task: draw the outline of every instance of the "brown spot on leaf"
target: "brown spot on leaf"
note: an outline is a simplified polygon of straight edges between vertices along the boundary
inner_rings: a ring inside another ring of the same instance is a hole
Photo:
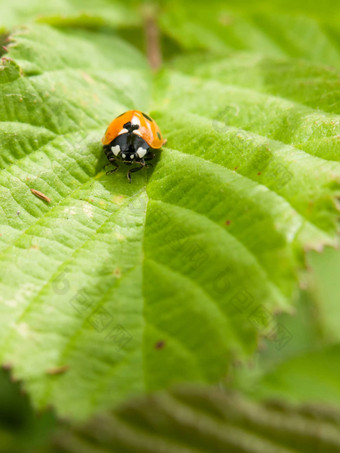
[[[90,75],[85,72],[82,72],[82,76],[84,80],[90,84],[94,84],[94,80],[93,79]]]
[[[233,22],[233,18],[229,15],[225,13],[222,13],[219,18],[219,23],[224,26],[228,26],[232,24]]]
[[[120,278],[121,276],[121,272],[120,268],[117,268],[114,270],[114,274],[116,278]]]
[[[10,363],[4,363],[2,366],[3,369],[7,371],[7,370],[11,370],[12,366],[12,364]]]
[[[50,198],[46,196],[46,195],[41,192],[34,189],[30,189],[33,194],[37,197],[47,202],[48,203],[52,202],[51,201]]]
[[[8,52],[8,46],[4,44],[6,44],[8,43],[8,39],[9,35],[7,34],[0,34],[0,57]]]
[[[57,367],[47,370],[47,374],[52,375],[57,375],[65,373],[67,370],[68,372],[69,367],[68,365],[64,365],[64,366]]]
[[[165,341],[163,340],[158,341],[155,345],[155,349],[163,349],[165,345]]]

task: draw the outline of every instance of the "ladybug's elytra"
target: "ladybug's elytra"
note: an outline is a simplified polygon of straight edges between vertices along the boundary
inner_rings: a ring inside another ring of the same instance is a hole
[[[138,164],[138,166],[131,169],[127,172],[127,178],[131,183],[131,173],[138,171],[143,168],[152,165],[145,162],[154,158],[153,150],[159,149],[167,142],[163,138],[159,128],[155,121],[143,112],[135,110],[131,110],[120,115],[113,120],[108,127],[102,140],[104,151],[109,161],[116,168],[108,173],[114,173],[118,168],[117,159],[127,165]]]

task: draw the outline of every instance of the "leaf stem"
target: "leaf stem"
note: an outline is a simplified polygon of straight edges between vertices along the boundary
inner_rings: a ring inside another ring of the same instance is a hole
[[[162,63],[162,55],[160,41],[160,36],[159,29],[156,18],[157,14],[156,8],[150,4],[146,4],[143,9],[145,34],[146,39],[146,43],[147,55],[149,63],[151,67],[154,71],[158,70]]]

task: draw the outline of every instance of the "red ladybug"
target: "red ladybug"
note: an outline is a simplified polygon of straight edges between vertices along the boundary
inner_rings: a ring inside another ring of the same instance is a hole
[[[131,110],[120,115],[113,120],[108,127],[102,140],[104,151],[109,161],[116,168],[108,173],[114,173],[118,168],[117,159],[127,165],[138,164],[138,166],[131,169],[127,172],[127,178],[131,184],[131,173],[138,171],[143,168],[150,166],[144,161],[148,161],[156,157],[152,151],[160,148],[167,142],[163,138],[159,128],[155,121],[143,112],[135,110]]]

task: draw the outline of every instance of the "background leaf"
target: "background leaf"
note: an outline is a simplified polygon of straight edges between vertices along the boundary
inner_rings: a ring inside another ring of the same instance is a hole
[[[234,394],[229,394],[217,389],[211,388],[210,390],[194,389],[181,389],[130,402],[111,415],[107,415],[96,418],[75,433],[61,431],[55,438],[55,444],[65,452],[73,453],[81,450],[91,452],[99,451],[96,448],[113,449],[122,452],[204,452],[213,451],[220,452],[231,451],[236,452],[283,453],[319,451],[320,452],[340,452],[339,421],[339,413],[315,406],[296,407],[283,404],[258,404]]]
[[[339,269],[339,251],[328,248],[321,254],[311,253],[308,258],[311,273],[307,276],[310,281],[310,289],[302,293],[297,308],[297,312],[293,318],[283,314],[279,316],[278,323],[291,333],[292,341],[282,350],[278,351],[273,343],[265,342],[251,363],[246,366],[236,366],[233,370],[233,384],[244,392],[260,400],[271,398],[283,398],[287,401],[303,403],[316,402],[336,409],[339,404],[339,391],[338,387],[339,375],[338,359],[339,355],[339,345],[336,327],[337,315],[336,307],[337,297],[337,287],[335,283]]]
[[[209,14],[205,4],[190,0],[185,2],[175,1],[170,2],[165,9],[165,14],[160,17],[162,29],[185,49],[190,50],[200,49],[215,54],[222,54],[235,50],[246,50],[271,56],[300,58],[332,65],[339,67],[339,28],[337,24],[340,14],[339,6],[330,1],[320,3],[316,1],[308,2],[303,1],[297,2],[276,0],[272,2],[247,0],[242,2],[231,0],[224,2],[214,0],[209,3]]]
[[[0,6],[0,24],[8,28],[26,23],[33,20],[51,23],[55,25],[63,26],[98,27],[105,25],[109,25],[115,27],[129,27],[140,23],[137,11],[131,6],[133,2],[122,2],[113,0],[98,0],[95,4],[87,0],[54,0],[42,5],[40,1],[30,0],[24,3],[20,0],[13,0],[10,5],[3,3]],[[130,8],[127,6],[130,3]]]

